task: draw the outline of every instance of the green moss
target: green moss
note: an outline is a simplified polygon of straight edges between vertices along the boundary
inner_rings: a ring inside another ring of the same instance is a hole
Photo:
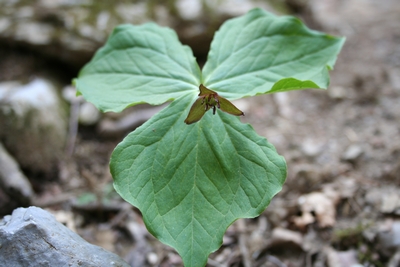
[[[377,258],[377,253],[374,244],[370,244],[368,240],[365,240],[363,233],[368,229],[373,226],[373,222],[359,223],[352,227],[344,228],[340,229],[336,229],[333,234],[333,244],[340,250],[357,249],[358,253],[358,258],[361,263],[367,263],[373,266],[382,267],[386,266],[381,259]]]
[[[336,229],[334,232],[334,241],[338,241],[339,242],[347,238],[357,238],[357,239],[361,236],[363,231],[370,227],[370,225],[364,225],[360,223],[353,227],[341,229]]]

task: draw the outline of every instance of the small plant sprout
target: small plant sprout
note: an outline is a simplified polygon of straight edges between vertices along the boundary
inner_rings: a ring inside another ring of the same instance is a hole
[[[158,240],[176,249],[181,256],[186,267],[206,266],[208,255],[220,248],[225,230],[238,218],[254,218],[262,213],[276,194],[281,190],[286,178],[287,168],[285,160],[265,138],[257,134],[251,125],[242,123],[238,117],[245,114],[229,101],[265,94],[312,88],[327,89],[329,82],[329,70],[332,70],[345,39],[308,29],[300,20],[291,16],[278,17],[261,9],[253,9],[243,16],[226,21],[215,34],[205,65],[201,70],[190,48],[181,44],[174,30],[151,23],[140,25],[121,25],[115,28],[104,46],[98,50],[91,61],[83,67],[74,83],[79,93],[103,111],[119,112],[130,106],[145,103],[156,106],[169,101],[167,106],[124,138],[113,151],[110,161],[110,170],[114,180],[114,188],[124,199],[140,210],[147,228]]]
[[[237,116],[242,116],[245,114],[235,106],[228,100],[220,96],[214,91],[207,88],[201,84],[199,87],[200,92],[199,97],[193,104],[191,108],[187,117],[184,122],[187,124],[191,124],[200,120],[203,116],[209,109],[213,108],[213,114],[215,115],[216,111],[216,107],[227,113]]]

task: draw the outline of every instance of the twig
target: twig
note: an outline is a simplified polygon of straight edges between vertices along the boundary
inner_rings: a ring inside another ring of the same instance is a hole
[[[400,263],[400,249],[397,249],[396,253],[392,256],[388,264],[388,267],[398,267]]]
[[[350,206],[353,210],[354,211],[357,213],[361,213],[362,209],[357,201],[354,197],[350,197],[352,198],[348,199],[348,202]]]
[[[76,193],[62,193],[60,194],[54,195],[39,199],[33,199],[32,204],[32,205],[44,208],[47,207],[60,204],[66,202],[72,201],[76,197]]]
[[[214,260],[209,258],[207,262],[209,266],[210,265],[216,267],[226,267],[226,265],[221,264],[218,262]]]
[[[312,256],[310,252],[307,252],[306,257],[306,267],[311,267],[312,265],[312,260],[311,258]]]
[[[127,203],[121,203],[121,209],[114,218],[113,217],[109,223],[109,227],[111,228],[121,224],[129,215],[131,213],[133,213],[132,208],[132,206]]]
[[[279,267],[287,267],[287,265],[285,264],[276,257],[271,255],[268,255],[266,256],[267,260],[268,261],[274,264]]]
[[[138,110],[129,114],[128,114],[116,121],[110,120],[103,120],[99,125],[99,132],[102,136],[106,136],[110,137],[119,135],[127,131],[129,131],[138,127],[153,116],[155,114],[161,110],[164,106],[154,107]]]
[[[66,149],[67,154],[69,157],[73,154],[75,146],[78,129],[78,122],[80,105],[79,100],[73,100],[71,104],[70,110],[69,125],[68,137]]]
[[[240,251],[243,257],[243,263],[245,267],[250,267],[252,266],[250,257],[248,251],[246,243],[246,237],[247,239],[245,228],[245,223],[243,219],[239,219],[237,222],[239,231],[239,243]]]

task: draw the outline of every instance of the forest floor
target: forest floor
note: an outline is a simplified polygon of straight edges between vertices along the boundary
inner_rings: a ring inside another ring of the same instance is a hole
[[[336,35],[346,36],[347,40],[331,74],[331,84],[328,90],[310,90],[259,96],[235,102],[247,113],[242,121],[253,125],[258,134],[267,138],[287,160],[289,170],[287,180],[282,191],[274,199],[262,215],[254,219],[239,220],[228,228],[221,248],[210,256],[208,266],[286,266],[290,267],[317,266],[343,267],[358,266],[400,266],[400,28],[400,6],[396,0],[374,1],[351,0],[347,1],[324,1],[328,6],[318,5],[299,14],[310,27]],[[60,165],[59,180],[34,185],[37,192],[35,204],[53,211],[57,218],[76,231],[88,241],[118,254],[133,266],[182,266],[181,260],[174,250],[162,244],[148,233],[141,218],[140,212],[127,204],[113,192],[111,176],[108,169],[108,161],[113,149],[124,136],[105,136],[95,127],[80,127],[73,155]],[[23,57],[28,70],[32,70],[29,59]],[[21,60],[17,55],[9,62]]]

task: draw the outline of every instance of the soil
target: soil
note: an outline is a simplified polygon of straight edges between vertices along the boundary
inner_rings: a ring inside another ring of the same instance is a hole
[[[247,113],[242,121],[252,124],[258,134],[267,138],[287,160],[289,171],[284,188],[273,200],[264,213],[259,218],[236,221],[228,230],[222,247],[210,257],[209,266],[400,266],[399,245],[381,237],[400,221],[400,6],[396,0],[374,1],[353,0],[348,2],[338,1],[323,1],[332,5],[326,8],[325,22],[313,7],[299,7],[299,15],[310,27],[337,35],[345,35],[347,40],[331,75],[331,84],[328,90],[310,90],[253,97],[235,102]],[[35,186],[37,194],[34,204],[49,209],[88,241],[103,247],[123,257],[133,266],[183,266],[178,255],[170,248],[161,244],[146,231],[139,211],[123,202],[112,190],[112,179],[108,169],[108,160],[113,149],[126,133],[111,137],[102,135],[96,127],[80,127],[73,155],[60,164],[60,170],[54,179]],[[77,73],[69,68],[67,74],[59,63],[33,55],[25,50],[3,47],[0,80],[22,79],[27,73],[57,78],[60,83],[67,83]],[[393,232],[394,238],[400,239],[400,233]]]

